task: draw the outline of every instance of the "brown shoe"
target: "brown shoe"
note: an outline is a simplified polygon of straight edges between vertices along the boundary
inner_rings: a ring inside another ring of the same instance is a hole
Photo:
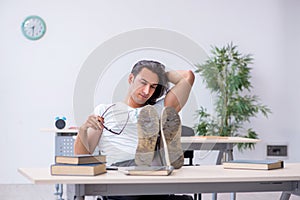
[[[180,168],[183,166],[184,162],[184,157],[182,148],[181,143],[181,121],[179,116],[175,109],[172,107],[165,107],[162,112],[161,121],[161,134],[164,134],[164,135],[166,142],[169,159],[170,164],[176,169]],[[163,135],[162,135],[161,144],[161,148],[164,149],[163,146]],[[165,162],[168,164],[168,161]]]
[[[158,114],[156,110],[153,106],[148,105],[141,109],[139,116],[137,124],[138,138],[138,144],[135,157],[135,161],[136,165],[141,166],[141,165],[146,166],[150,166],[152,162],[154,156],[154,152],[158,136],[159,130],[159,118]]]

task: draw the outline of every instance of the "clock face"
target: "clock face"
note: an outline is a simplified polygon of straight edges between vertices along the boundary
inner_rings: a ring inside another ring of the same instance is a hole
[[[41,38],[45,34],[46,30],[46,25],[43,19],[38,16],[30,16],[26,18],[22,24],[22,29],[23,35],[27,38],[31,40],[37,40]]]

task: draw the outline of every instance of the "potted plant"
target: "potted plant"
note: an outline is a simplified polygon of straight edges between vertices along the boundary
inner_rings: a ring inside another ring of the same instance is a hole
[[[258,96],[250,94],[252,86],[250,80],[250,73],[251,69],[248,65],[252,64],[253,59],[251,55],[243,55],[239,53],[236,46],[231,43],[221,48],[216,47],[212,47],[212,56],[208,58],[204,64],[196,64],[197,69],[195,73],[199,73],[208,89],[210,90],[214,97],[214,115],[208,113],[206,108],[202,107],[197,111],[197,115],[199,118],[199,122],[195,127],[198,135],[238,136],[243,137],[257,139],[259,135],[251,128],[244,130],[245,123],[249,123],[251,118],[257,116],[257,114],[262,113],[266,118],[271,111],[268,107],[260,103]],[[255,146],[252,142],[245,144],[240,144],[239,149],[249,148],[251,149]]]

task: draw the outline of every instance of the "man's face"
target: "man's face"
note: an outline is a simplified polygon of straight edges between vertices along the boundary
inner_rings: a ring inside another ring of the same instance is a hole
[[[140,71],[141,72],[135,76],[137,77],[134,77],[132,73],[129,77],[129,81],[130,87],[129,86],[131,98],[134,102],[135,103],[139,105],[144,105],[145,103],[153,94],[154,93],[159,81],[158,75],[146,68],[144,68]]]

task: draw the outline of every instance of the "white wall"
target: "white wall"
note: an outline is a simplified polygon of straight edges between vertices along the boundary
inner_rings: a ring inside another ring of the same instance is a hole
[[[299,162],[299,135],[300,129],[298,125],[300,109],[298,105],[300,98],[298,87],[300,83],[298,79],[299,70],[300,20],[300,1],[294,0],[264,0],[242,1],[238,0],[226,1],[219,0],[207,1],[137,1],[115,1],[101,1],[97,0],[89,1],[55,0],[46,2],[34,0],[21,1],[13,0],[1,0],[0,5],[0,59],[0,119],[1,137],[0,141],[1,151],[0,183],[23,183],[28,181],[16,172],[18,167],[47,167],[53,162],[54,144],[54,134],[41,132],[41,128],[53,127],[55,116],[66,116],[68,120],[68,126],[75,125],[73,114],[73,94],[75,81],[82,64],[92,51],[109,38],[121,33],[135,29],[149,27],[154,27],[176,31],[189,37],[205,49],[209,54],[211,45],[216,45],[220,46],[232,41],[239,46],[241,52],[253,54],[255,59],[252,72],[254,89],[253,93],[259,95],[263,103],[267,104],[272,109],[273,113],[268,120],[261,117],[252,121],[252,127],[258,131],[262,142],[257,145],[255,151],[247,151],[243,153],[235,152],[236,158],[248,157],[265,158],[265,145],[269,143],[285,143],[289,145],[289,156],[287,162]],[[47,23],[47,33],[40,41],[29,41],[22,35],[20,27],[23,19],[32,14],[40,15]]]

